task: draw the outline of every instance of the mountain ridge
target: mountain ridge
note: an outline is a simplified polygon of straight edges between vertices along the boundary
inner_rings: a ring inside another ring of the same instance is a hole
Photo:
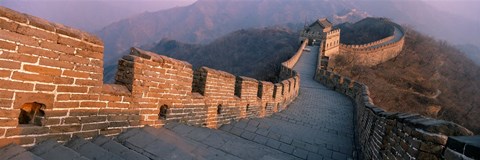
[[[205,44],[221,36],[233,31],[240,29],[264,27],[281,24],[292,23],[304,23],[308,18],[331,17],[330,19],[335,22],[334,16],[338,13],[348,14],[354,7],[347,3],[341,2],[332,2],[332,5],[317,6],[308,5],[317,2],[312,0],[300,1],[267,0],[257,1],[228,1],[205,0],[198,1],[189,6],[173,8],[171,9],[145,13],[131,18],[116,22],[95,33],[105,41],[105,56],[106,62],[119,58],[123,52],[132,46],[139,46],[159,41],[164,38],[169,38],[188,43],[196,43]],[[356,9],[354,14],[349,14],[346,18],[342,17],[340,22],[349,21],[354,21],[366,17],[366,14]]]
[[[174,39],[182,42],[191,43],[207,44],[217,38],[235,30],[269,26],[288,23],[304,23],[322,17],[328,17],[334,23],[338,22],[355,21],[369,16],[384,17],[391,19],[396,22],[413,27],[422,32],[448,41],[453,44],[473,43],[475,45],[480,46],[477,36],[471,35],[480,35],[480,31],[472,21],[438,9],[423,1],[396,1],[392,0],[371,2],[371,1],[323,1],[306,0],[300,1],[270,0],[246,1],[201,0],[187,6],[152,12],[147,12],[112,24],[95,33],[105,41],[105,57],[106,63],[115,62],[130,47],[137,47],[159,41],[164,38]]]
[[[298,33],[288,28],[278,27],[269,27],[265,28],[254,28],[237,30],[219,38],[207,44],[191,44],[165,38],[158,43],[142,46],[141,48],[160,54],[181,60],[189,62],[194,68],[198,68],[202,66],[225,71],[236,75],[245,76],[268,81],[276,81],[276,77],[279,71],[280,63],[291,57],[295,52],[298,47]],[[110,64],[105,67],[104,74],[105,76],[104,81],[110,83],[114,82],[114,77],[116,73],[117,64]]]

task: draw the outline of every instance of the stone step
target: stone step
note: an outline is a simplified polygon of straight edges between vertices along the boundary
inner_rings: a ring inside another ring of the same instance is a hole
[[[123,133],[118,136],[117,140],[126,147],[147,157],[151,159],[202,159],[201,155],[198,156],[195,154],[198,150],[199,146],[185,140],[164,128],[157,129],[149,126],[139,129],[130,129]]]
[[[1,154],[0,160],[43,160],[42,158],[28,151],[22,147],[16,144],[10,144],[0,149],[0,156]]]
[[[89,159],[83,156],[79,153],[69,148],[58,143],[54,140],[53,139],[49,139],[38,144],[29,151],[40,157],[44,159],[51,160],[87,160]]]
[[[187,139],[193,140],[203,145],[208,146],[208,149],[214,151],[220,157],[229,157],[226,159],[301,159],[289,154],[283,153],[283,152],[272,148],[265,145],[266,143],[266,137],[260,135],[254,134],[243,134],[237,135],[220,130],[206,128],[202,128],[196,127],[180,124],[170,123],[164,127]],[[241,120],[240,123],[246,122],[245,120]],[[223,125],[226,126],[232,126],[230,125]]]
[[[123,160],[123,158],[117,155],[106,150],[101,147],[82,138],[74,136],[70,141],[68,141],[65,145],[65,146],[73,150],[90,159],[112,160]]]
[[[122,157],[123,158],[128,160],[132,159],[137,160],[148,160],[150,159],[146,157],[141,154],[134,151],[113,140],[102,135],[100,135],[93,139],[92,142],[93,143],[97,145],[110,152]]]

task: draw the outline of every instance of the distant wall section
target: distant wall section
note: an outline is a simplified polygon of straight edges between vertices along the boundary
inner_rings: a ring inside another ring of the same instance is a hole
[[[340,44],[340,54],[345,56],[354,58],[353,63],[358,64],[356,65],[373,66],[382,63],[398,56],[402,50],[404,45],[405,37],[403,28],[399,25],[392,22],[390,23],[396,28],[395,32],[402,32],[400,33],[394,33],[394,35],[387,37],[377,41],[365,44],[357,45],[350,45]],[[395,34],[401,35],[400,39],[390,43],[388,42],[395,39]],[[330,56],[328,57],[335,58]]]

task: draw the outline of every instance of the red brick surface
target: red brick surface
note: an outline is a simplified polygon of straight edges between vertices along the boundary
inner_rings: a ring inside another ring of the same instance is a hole
[[[8,9],[0,7],[0,62],[0,146],[10,143],[29,144],[51,138],[65,140],[72,136],[77,135],[88,138],[101,134],[118,134],[124,129],[146,125],[160,127],[169,121],[178,121],[193,125],[215,128],[230,121],[248,117],[264,117],[268,111],[271,115],[273,109],[266,106],[276,104],[285,105],[297,96],[292,86],[289,91],[274,97],[274,84],[245,77],[237,77],[229,73],[204,67],[194,71],[189,63],[153,53],[133,48],[130,55],[124,57],[120,60],[115,84],[103,84],[103,42],[91,34]],[[34,126],[26,124],[18,125],[19,108],[24,104],[34,102],[45,104],[45,118],[41,126]],[[164,105],[168,107],[167,118],[159,121],[160,107]],[[221,113],[217,113],[219,104],[223,107]],[[289,73],[293,71],[286,66]],[[287,82],[292,83],[293,79]]]

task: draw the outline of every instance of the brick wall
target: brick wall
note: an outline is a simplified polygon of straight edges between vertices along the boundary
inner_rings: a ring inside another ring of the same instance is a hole
[[[340,48],[340,34],[341,30],[340,29],[336,29],[326,33],[326,37],[323,40],[321,44],[324,51],[325,56],[327,56],[331,57],[336,55],[339,54]]]
[[[130,54],[119,60],[115,84],[103,84],[103,42],[91,34],[2,7],[0,7],[0,147],[12,142],[27,146],[52,138],[62,142],[76,135],[87,138],[101,134],[106,135],[115,135],[129,128],[147,125],[158,127],[172,121],[176,121],[193,125],[215,128],[234,120],[245,118],[268,116],[283,109],[298,95],[299,77],[292,68],[298,60],[307,41],[292,58],[282,65],[280,83],[265,82],[246,77],[237,77],[228,73],[204,67],[194,71],[189,63],[132,47]],[[34,116],[28,124],[19,124],[26,110]],[[37,113],[24,107],[29,105],[38,105]]]
[[[131,104],[139,111],[140,117],[140,124],[145,125],[162,126],[165,122],[172,121],[178,121],[193,125],[215,128],[220,126],[243,118],[262,117],[283,110],[298,95],[299,85],[299,78],[295,71],[288,67],[284,67],[286,72],[290,75],[295,75],[275,84],[269,82],[259,81],[248,77],[236,76],[226,72],[213,69],[206,67],[202,67],[197,70],[193,71],[190,64],[136,48],[132,48],[131,54],[122,58],[119,62],[119,69],[117,75],[116,84],[124,86],[127,90],[131,91]],[[159,114],[159,108],[164,105],[168,107],[166,115],[163,119]],[[298,59],[298,53],[295,57]]]
[[[138,126],[138,113],[128,110],[128,99],[124,93],[124,87],[102,85],[103,71],[103,42],[91,34],[57,24],[49,22],[39,18],[16,12],[6,8],[0,7],[0,116],[0,145],[12,142],[23,144],[32,144],[48,138],[55,138],[59,140],[65,140],[74,135],[89,137],[99,134],[105,134],[118,133],[123,127]],[[19,117],[22,105],[34,102],[46,105],[43,111],[45,115],[40,126],[29,124],[19,124]],[[118,90],[115,94],[111,93],[112,90]]]
[[[344,94],[352,99],[356,106],[355,112],[356,121],[355,134],[357,142],[357,147],[360,152],[359,156],[364,159],[459,159],[466,157],[461,153],[456,152],[446,143],[455,136],[469,136],[473,135],[471,131],[457,124],[447,121],[434,119],[415,114],[392,112],[388,112],[375,105],[370,97],[370,93],[367,86],[363,84],[329,71],[324,70],[321,66],[322,64],[318,63],[316,74],[317,81],[336,91]],[[478,150],[471,153],[480,151]]]
[[[353,45],[339,44],[343,46],[341,47],[349,48],[364,49],[375,46],[376,45],[384,43],[389,41],[395,38],[394,37],[393,35],[391,36],[389,36],[385,38],[372,42],[364,44],[358,45]]]
[[[395,42],[374,47],[373,46],[386,42],[393,39],[395,37],[390,36],[380,40],[373,42],[361,45],[348,45],[340,44],[340,54],[343,54],[347,56],[355,56],[353,63],[360,65],[369,66],[373,66],[382,63],[398,56],[402,50],[404,45],[405,36],[404,34],[405,32],[401,26],[394,23],[390,23],[397,28],[402,32],[403,36],[399,40]]]

